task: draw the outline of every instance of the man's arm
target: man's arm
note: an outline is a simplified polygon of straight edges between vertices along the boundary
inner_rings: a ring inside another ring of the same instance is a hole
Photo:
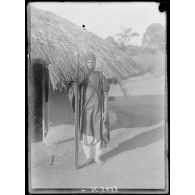
[[[103,110],[104,111],[103,114],[103,120],[106,121],[108,117],[108,94],[110,87],[109,83],[105,76],[103,76],[102,79],[102,83],[103,97],[104,97],[103,102],[104,107]]]
[[[106,121],[108,116],[108,91],[105,91],[104,94],[104,111],[103,115],[104,121]]]
[[[68,86],[68,90],[69,98],[73,112],[75,112],[75,88],[78,83],[79,87],[82,87],[83,83],[84,85],[85,76],[82,72],[81,74],[80,72],[79,77],[78,79],[76,76],[71,79]]]

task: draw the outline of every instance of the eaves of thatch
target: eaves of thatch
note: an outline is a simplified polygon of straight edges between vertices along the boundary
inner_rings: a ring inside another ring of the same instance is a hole
[[[97,71],[103,71],[103,74],[109,79],[124,79],[138,74],[139,70],[136,66],[136,64],[130,57],[124,56],[122,52],[114,48],[108,44],[102,39],[96,35],[87,31],[85,31],[80,27],[72,23],[65,19],[59,17],[52,13],[38,9],[31,6],[28,9],[28,33],[29,53],[32,66],[34,60],[40,60],[42,64],[47,66],[49,70],[50,78],[52,84],[55,89],[58,86],[63,86],[65,81],[69,80],[75,75],[75,71],[78,64],[82,71],[87,72],[86,63],[83,53],[90,51],[94,53],[96,57],[96,65]]]

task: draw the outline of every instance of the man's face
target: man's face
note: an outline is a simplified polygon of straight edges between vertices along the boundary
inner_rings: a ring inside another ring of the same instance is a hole
[[[96,64],[96,60],[94,59],[88,59],[87,61],[87,65],[90,70],[93,70],[95,68]]]

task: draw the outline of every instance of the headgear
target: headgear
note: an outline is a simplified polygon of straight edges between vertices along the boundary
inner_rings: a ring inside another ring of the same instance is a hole
[[[91,60],[91,59],[95,60],[96,59],[95,55],[91,52],[86,52],[84,55],[87,60]]]

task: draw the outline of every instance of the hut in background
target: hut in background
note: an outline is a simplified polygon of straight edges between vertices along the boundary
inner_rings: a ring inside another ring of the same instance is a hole
[[[96,67],[97,71],[102,71],[106,78],[112,82],[115,81],[119,81],[139,74],[139,70],[137,65],[131,58],[126,56],[120,51],[110,46],[102,39],[96,35],[87,31],[85,31],[80,27],[64,19],[59,17],[52,13],[35,8],[30,5],[28,7],[28,47],[29,61],[28,65],[29,73],[29,90],[30,96],[29,102],[30,128],[34,129],[31,132],[38,128],[42,129],[42,139],[43,139],[48,130],[48,122],[49,96],[48,94],[51,83],[52,89],[62,89],[66,88],[65,82],[71,79],[75,75],[76,71],[77,63],[79,63],[80,70],[87,73],[86,60],[83,54],[88,51],[90,51],[94,53],[96,57]],[[76,62],[78,58],[80,62]],[[42,124],[37,126],[37,124]]]

